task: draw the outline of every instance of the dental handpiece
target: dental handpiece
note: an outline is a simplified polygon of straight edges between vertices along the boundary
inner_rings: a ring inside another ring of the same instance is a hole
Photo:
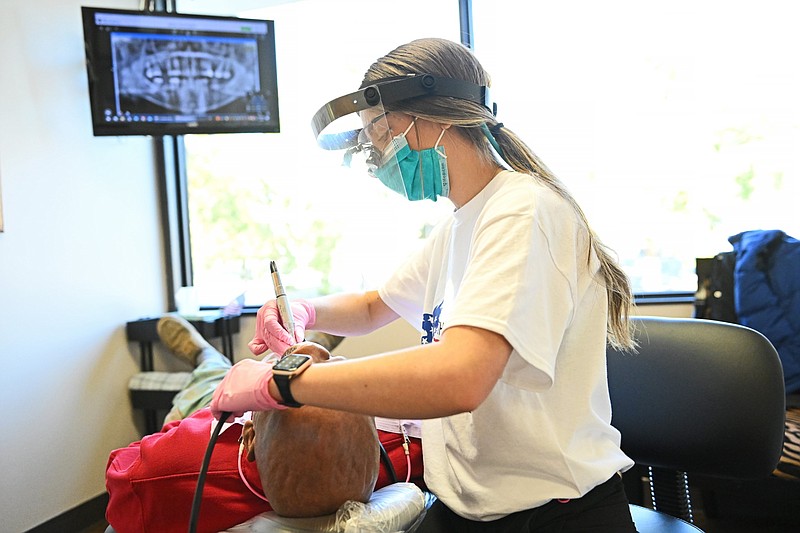
[[[291,338],[297,341],[295,334],[295,326],[289,300],[285,292],[275,261],[270,261],[270,270],[276,296],[277,305],[281,321],[284,328],[289,334]]]

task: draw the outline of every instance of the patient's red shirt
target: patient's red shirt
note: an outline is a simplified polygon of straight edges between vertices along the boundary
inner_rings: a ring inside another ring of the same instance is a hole
[[[213,417],[209,409],[202,409],[186,419],[165,425],[162,430],[128,446],[111,452],[106,470],[106,487],[110,497],[105,517],[117,533],[156,531],[167,533],[187,531],[198,475],[210,437]],[[240,479],[237,467],[240,430],[231,429],[220,434],[212,455],[204,487],[197,528],[198,532],[218,532],[232,527],[262,512],[271,510],[270,505],[253,494]],[[378,431],[379,437],[391,460],[398,479],[404,482],[407,472],[406,460],[402,446],[402,435]],[[410,445],[412,470],[411,481],[422,485],[423,468],[421,443],[419,439],[412,438]],[[255,463],[242,458],[242,471],[248,482],[259,494],[263,494],[259,474]],[[382,460],[376,488],[380,488],[393,482],[387,467]]]

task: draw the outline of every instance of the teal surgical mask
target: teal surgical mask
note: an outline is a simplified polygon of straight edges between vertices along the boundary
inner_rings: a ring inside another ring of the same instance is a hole
[[[406,137],[411,128],[415,124],[416,118],[403,133],[393,138],[381,164],[371,172],[376,177],[386,186],[392,190],[412,201],[427,199],[435,201],[441,196],[448,197],[450,190],[449,178],[445,150],[438,145],[446,131],[444,127],[434,147],[420,151],[411,149],[407,141]]]

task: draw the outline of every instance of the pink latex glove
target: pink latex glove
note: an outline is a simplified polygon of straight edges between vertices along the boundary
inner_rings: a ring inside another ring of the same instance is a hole
[[[259,355],[270,349],[277,354],[282,354],[291,346],[305,339],[305,330],[313,326],[316,319],[316,312],[314,306],[305,300],[299,299],[291,301],[291,309],[295,324],[294,339],[281,324],[279,313],[276,300],[274,299],[264,304],[257,313],[257,319],[254,337],[248,344],[250,350],[254,355]]]
[[[211,410],[215,418],[219,419],[222,412],[231,412],[234,418],[240,416],[246,411],[262,411],[276,409],[286,409],[287,407],[278,403],[269,393],[268,386],[272,378],[272,368],[274,361],[267,363],[251,359],[245,359],[233,365],[215,391],[211,403]]]

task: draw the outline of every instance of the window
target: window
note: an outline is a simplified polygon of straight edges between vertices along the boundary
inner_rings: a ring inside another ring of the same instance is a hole
[[[692,292],[696,285],[694,259],[731,249],[727,237],[749,229],[781,229],[799,238],[800,219],[793,210],[800,195],[800,178],[796,150],[800,143],[800,77],[793,66],[800,39],[784,4],[681,0],[660,4],[627,0],[563,2],[472,2],[475,52],[494,78],[492,95],[499,105],[498,118],[521,136],[574,193],[602,240],[618,254],[638,293]],[[414,0],[401,4],[385,0],[302,0],[239,14],[275,20],[282,133],[185,137],[189,185],[189,211],[194,279],[203,305],[221,305],[244,291],[247,305],[259,305],[272,295],[267,266],[270,259],[277,260],[289,291],[298,296],[375,287],[449,208],[449,202],[411,204],[364,175],[341,168],[341,154],[317,148],[309,124],[312,114],[326,101],[356,89],[365,70],[379,55],[415,37],[436,36],[459,40],[459,2]]]
[[[694,259],[732,249],[726,238],[743,231],[757,229],[781,229],[799,238],[800,218],[795,211],[800,192],[800,172],[797,148],[800,144],[800,78],[794,65],[800,40],[790,10],[781,2],[677,1],[659,3],[628,0],[562,2],[473,2],[474,50],[493,77],[493,96],[499,104],[498,118],[520,135],[575,194],[601,239],[617,252],[638,293],[680,291],[691,292],[696,286]]]
[[[380,55],[413,38],[435,36],[459,40],[458,2],[407,1],[400,5],[393,1],[357,0],[344,1],[304,0],[246,12],[241,17],[275,19],[281,134],[191,135],[185,136],[193,276],[202,305],[223,305],[242,292],[247,305],[260,305],[273,294],[268,261],[276,259],[288,292],[298,297],[375,287],[416,245],[430,227],[453,207],[447,201],[410,204],[364,173],[342,167],[342,152],[326,152],[317,146],[310,126],[311,116],[327,101],[357,89],[367,68]]]

